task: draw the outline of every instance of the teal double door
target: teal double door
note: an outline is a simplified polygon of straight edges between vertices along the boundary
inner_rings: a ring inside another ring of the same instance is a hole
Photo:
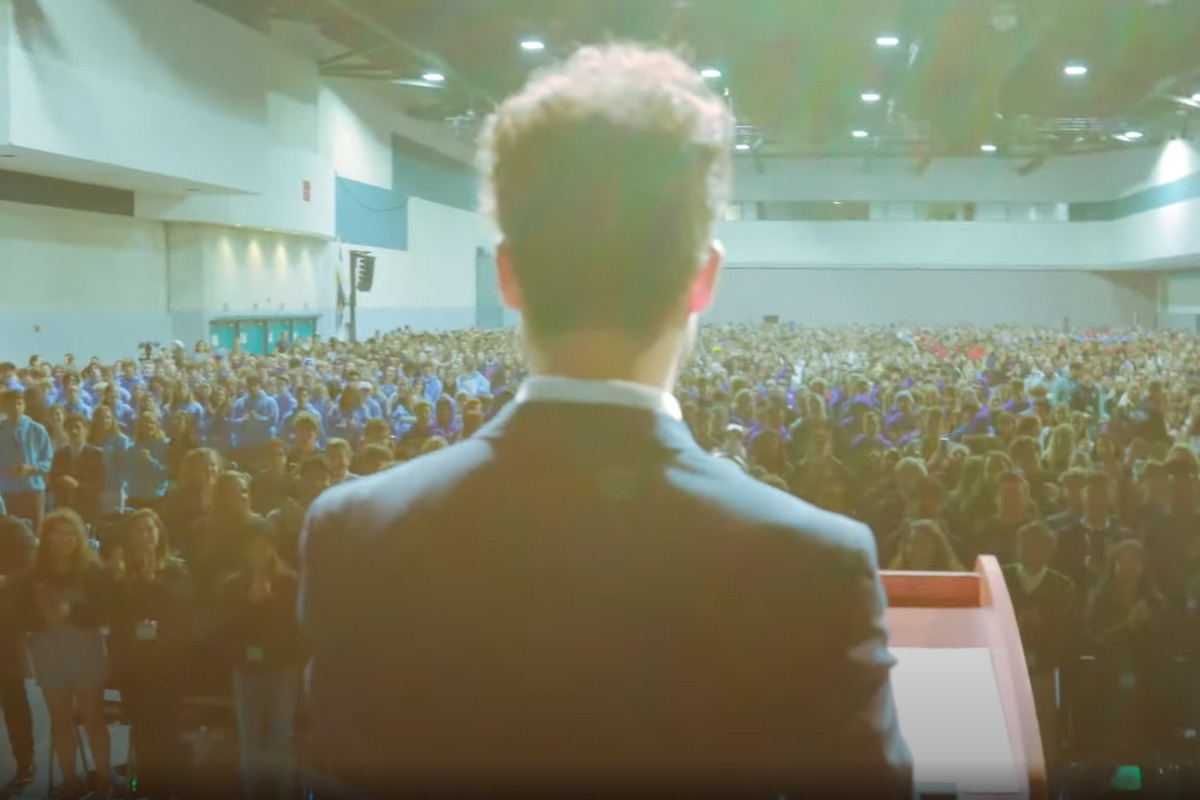
[[[211,320],[209,341],[213,348],[228,352],[232,350],[235,342],[239,343],[242,352],[258,355],[274,352],[277,343],[284,337],[290,342],[315,336],[317,317],[248,317],[232,319]]]

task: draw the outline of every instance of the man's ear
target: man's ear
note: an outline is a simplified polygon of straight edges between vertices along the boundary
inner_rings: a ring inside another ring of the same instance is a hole
[[[515,311],[523,311],[524,304],[521,291],[512,269],[511,257],[506,244],[502,241],[497,247],[495,258],[498,286],[502,300],[506,306]]]
[[[694,278],[690,287],[688,302],[688,314],[695,314],[703,313],[710,307],[714,297],[717,278],[724,256],[724,249],[722,243],[718,240],[713,240],[707,247],[704,262]]]

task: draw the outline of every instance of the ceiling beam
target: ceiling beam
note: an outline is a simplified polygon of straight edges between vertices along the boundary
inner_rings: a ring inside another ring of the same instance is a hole
[[[391,43],[394,47],[422,65],[422,69],[436,69],[449,78],[453,76],[458,87],[472,97],[491,99],[490,95],[454,73],[444,59],[434,53],[424,50],[403,37],[384,21],[363,10],[350,0],[317,0],[322,4],[351,19]]]
[[[343,64],[348,61],[353,61],[359,59],[366,59],[372,56],[397,49],[396,42],[389,40],[370,46],[353,48],[334,56],[321,60],[318,66],[324,75],[329,70]],[[356,64],[351,67],[365,66]]]

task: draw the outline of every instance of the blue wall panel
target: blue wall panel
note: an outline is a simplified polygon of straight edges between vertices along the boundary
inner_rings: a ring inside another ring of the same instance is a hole
[[[376,247],[385,249],[406,250],[408,241],[407,195],[402,193],[338,176],[336,182],[335,233],[339,240],[363,247]]]
[[[1200,197],[1200,172],[1179,179],[1124,196],[1111,201],[1072,203],[1069,207],[1069,220],[1074,221],[1111,221],[1153,210]]]

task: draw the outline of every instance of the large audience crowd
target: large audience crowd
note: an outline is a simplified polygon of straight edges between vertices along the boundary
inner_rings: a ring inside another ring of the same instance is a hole
[[[186,758],[178,731],[185,696],[231,686],[246,797],[293,791],[293,737],[304,651],[293,620],[299,531],[308,505],[328,487],[468,438],[513,397],[526,369],[515,331],[399,332],[359,342],[285,341],[264,356],[175,345],[112,364],[73,358],[0,364],[0,493],[7,508],[0,530],[0,700],[18,768],[14,786],[33,780],[34,747],[24,682],[26,649],[54,722],[54,749],[60,764],[75,764],[75,714],[83,722],[95,759],[97,793],[109,793],[108,734],[100,695],[105,686],[120,689],[138,752],[139,796],[183,795]],[[1052,763],[1154,764],[1192,722],[1190,673],[1200,620],[1200,338],[1165,331],[1083,332],[1021,328],[812,327],[779,325],[704,325],[676,388],[685,420],[700,446],[777,488],[870,525],[884,568],[956,571],[991,553],[1003,564],[1018,615],[1048,756]],[[64,795],[84,791],[68,765]]]

